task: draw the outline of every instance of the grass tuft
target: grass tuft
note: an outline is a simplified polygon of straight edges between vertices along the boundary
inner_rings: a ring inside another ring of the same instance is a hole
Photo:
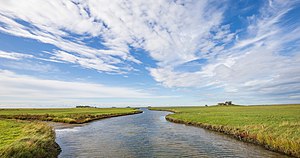
[[[2,141],[3,139],[7,140],[1,143],[0,150],[0,157],[7,158],[33,158],[31,157],[40,158],[53,158],[57,157],[60,152],[60,148],[55,141],[55,134],[52,128],[45,124],[37,122],[31,123],[23,121],[7,120],[0,120],[0,126],[2,127],[10,124],[11,128],[3,128],[1,134],[6,133],[10,139],[5,138],[1,137]],[[12,136],[9,136],[10,132]],[[12,133],[17,133],[13,135]]]

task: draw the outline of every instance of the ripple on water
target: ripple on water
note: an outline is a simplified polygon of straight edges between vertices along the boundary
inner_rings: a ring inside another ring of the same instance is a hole
[[[61,129],[56,129],[55,131],[57,132],[55,133],[60,132],[76,132],[80,130],[81,129],[75,128],[65,128]]]
[[[62,152],[59,157],[133,157],[214,157],[239,157],[243,158],[254,157],[286,157],[286,156],[266,150],[261,147],[238,141],[222,134],[217,133],[194,127],[171,123],[165,120],[164,117],[170,112],[165,112],[151,111],[144,109],[144,113],[135,115],[125,116],[101,120],[90,123],[84,126],[64,129],[56,129],[57,143],[62,147]]]

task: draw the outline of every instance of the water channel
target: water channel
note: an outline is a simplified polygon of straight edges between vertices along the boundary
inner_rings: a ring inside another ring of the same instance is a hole
[[[141,109],[145,112],[139,114],[112,118],[96,121],[83,125],[75,127],[61,128],[56,128],[56,140],[62,149],[62,153],[58,156],[62,158],[87,157],[91,158],[96,157],[110,157],[114,158],[125,157],[209,157],[213,158],[218,157],[264,157],[287,157],[283,155],[266,150],[262,147],[236,140],[228,136],[200,128],[172,123],[165,120],[165,116],[170,112],[156,111],[150,111],[146,109]]]

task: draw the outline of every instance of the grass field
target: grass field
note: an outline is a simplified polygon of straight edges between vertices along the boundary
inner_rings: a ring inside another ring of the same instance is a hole
[[[0,109],[0,118],[9,119],[31,120],[52,121],[56,122],[73,123],[84,123],[95,120],[99,119],[112,117],[139,113],[140,111],[136,109],[132,108],[58,108],[54,109]]]
[[[263,106],[221,106],[199,107],[175,107],[153,108],[149,108],[152,110],[162,110],[175,112],[175,114],[171,114],[166,117],[166,119],[172,122],[181,123],[197,126],[220,132],[228,134],[245,141],[262,145],[271,150],[282,152],[293,156],[300,157],[300,105],[281,105]]]
[[[58,108],[56,109],[0,109],[0,157],[9,158],[29,158],[33,157],[38,158],[52,158],[57,157],[60,151],[59,146],[55,142],[55,135],[54,131],[51,127],[44,123],[38,121],[49,121],[69,123],[85,123],[94,120],[125,115],[140,113],[142,111],[132,108]]]
[[[38,158],[44,158],[46,157],[51,158],[55,158],[59,154],[60,150],[59,146],[55,142],[55,134],[52,128],[43,123],[23,121],[11,120],[0,120],[0,157],[7,158],[29,158],[33,157]]]

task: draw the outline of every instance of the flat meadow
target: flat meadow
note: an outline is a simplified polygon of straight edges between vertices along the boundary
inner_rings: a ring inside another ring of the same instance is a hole
[[[268,105],[246,106],[224,106],[192,107],[167,107],[149,108],[153,110],[171,111],[175,113],[166,116],[166,119],[172,122],[196,126],[231,135],[238,139],[248,142],[259,144],[271,150],[278,151],[292,156],[300,157],[300,104],[295,104],[293,105]]]
[[[55,139],[55,133],[52,127],[42,121],[63,122],[61,123],[79,124],[88,122],[99,119],[107,118],[140,113],[141,111],[137,109],[131,108],[67,108],[45,109],[28,109],[24,108],[22,109],[0,109],[0,157],[9,158],[28,158],[32,157],[39,158],[53,158],[57,157],[60,152],[60,147],[56,144]]]
[[[0,109],[0,118],[7,119],[31,120],[51,121],[55,122],[72,123],[77,124],[84,123],[99,119],[112,117],[126,115],[139,113],[140,111],[136,109],[132,108],[58,108],[40,109],[24,108],[22,109]]]

